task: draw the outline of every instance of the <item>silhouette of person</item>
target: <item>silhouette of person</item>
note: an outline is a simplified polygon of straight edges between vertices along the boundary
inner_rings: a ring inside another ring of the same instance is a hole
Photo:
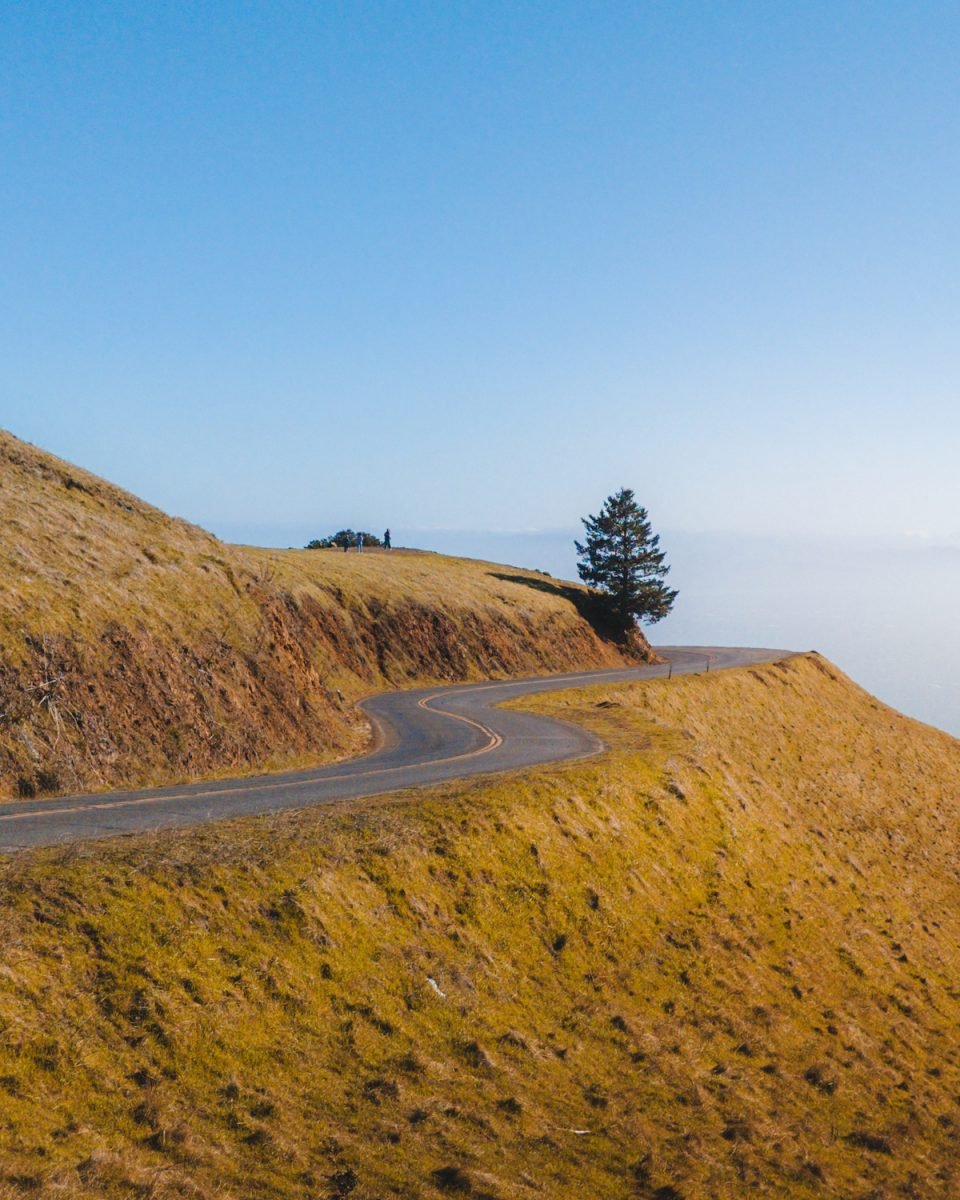
[[[363,553],[363,533],[361,532],[357,534],[357,547],[358,553]]]
[[[385,550],[389,551],[392,547],[391,542],[391,534],[389,528],[385,530],[383,541]]]

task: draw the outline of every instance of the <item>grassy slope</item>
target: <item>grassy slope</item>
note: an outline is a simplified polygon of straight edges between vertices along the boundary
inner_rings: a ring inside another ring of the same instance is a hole
[[[270,551],[228,546],[105,482],[0,432],[0,795],[44,793],[163,781],[316,761],[359,749],[367,733],[351,702],[363,692],[413,681],[524,673],[623,661],[614,648],[598,639],[570,600],[578,591],[532,572],[424,554],[345,555],[332,552]]]
[[[602,760],[408,796],[12,860],[2,871],[0,998],[0,1195],[430,1198],[453,1194],[514,1198],[954,1197],[958,1194],[960,898],[960,743],[884,708],[814,655],[775,666],[539,698],[536,707],[594,725],[614,747]]]

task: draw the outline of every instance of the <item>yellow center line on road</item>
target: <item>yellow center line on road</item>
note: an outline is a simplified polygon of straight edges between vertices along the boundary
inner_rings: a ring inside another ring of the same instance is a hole
[[[431,707],[430,702],[442,696],[443,692],[418,700],[418,707],[461,722],[478,730],[489,738],[488,744],[475,750],[454,757],[434,760],[434,763],[441,762],[456,761],[460,759],[472,757],[488,752],[499,747],[503,742],[502,736],[475,720],[464,715]],[[425,763],[419,763],[415,765],[432,765]]]

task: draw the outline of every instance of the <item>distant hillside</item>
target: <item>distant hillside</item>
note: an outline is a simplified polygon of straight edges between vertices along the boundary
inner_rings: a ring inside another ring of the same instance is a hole
[[[154,782],[317,761],[361,749],[367,732],[352,703],[364,691],[419,681],[540,672],[624,661],[615,647],[599,639],[572,602],[583,592],[526,570],[424,554],[344,555],[330,551],[267,551],[225,545],[195,526],[172,518],[108,483],[0,431],[0,795],[31,795]]]
[[[0,866],[3,961],[0,989],[0,1198],[260,1200],[446,1200],[754,1200],[954,1200],[960,1193],[960,806],[960,743],[887,710],[815,655],[772,666],[529,699],[522,702],[595,727],[615,748],[601,759],[397,797],[13,858]]]

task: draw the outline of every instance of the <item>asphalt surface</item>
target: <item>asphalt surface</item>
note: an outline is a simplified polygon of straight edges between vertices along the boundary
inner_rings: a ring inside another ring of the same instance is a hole
[[[532,714],[493,707],[514,697],[594,683],[632,681],[760,663],[785,657],[791,652],[766,649],[703,647],[656,647],[667,664],[612,669],[386,693],[371,697],[362,706],[378,734],[374,751],[356,759],[306,771],[135,791],[115,792],[0,804],[0,852],[157,830],[369,796],[461,778],[588,756],[604,749],[601,740],[584,728]]]

